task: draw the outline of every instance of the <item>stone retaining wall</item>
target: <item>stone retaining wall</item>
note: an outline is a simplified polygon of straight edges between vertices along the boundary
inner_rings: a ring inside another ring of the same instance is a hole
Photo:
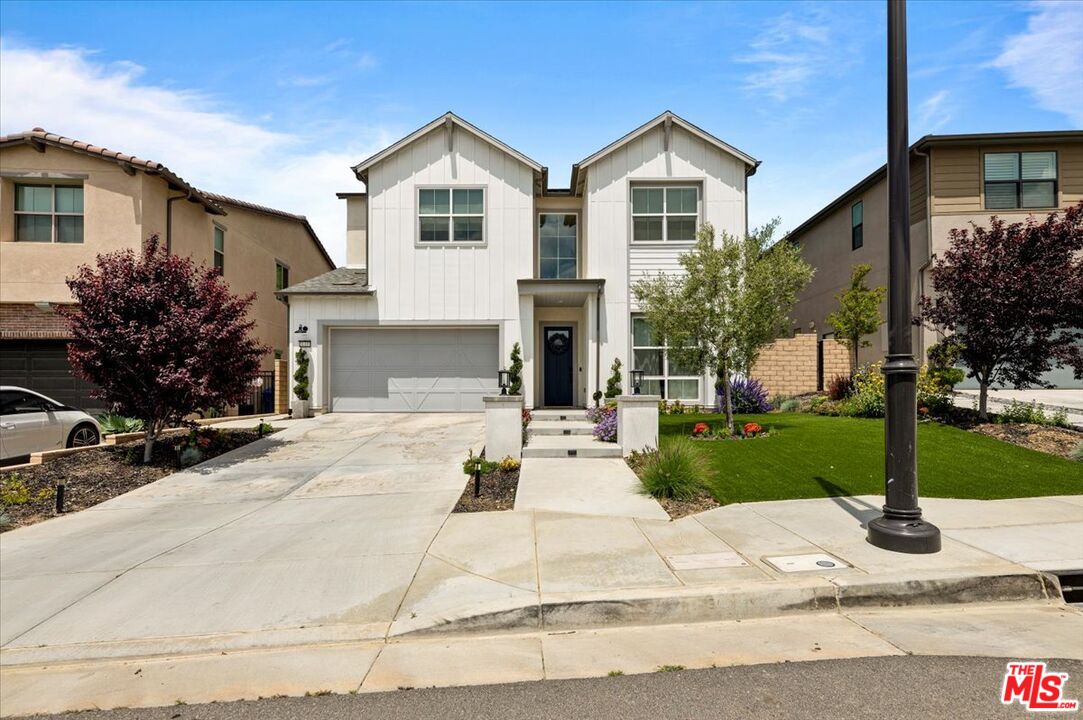
[[[763,350],[751,373],[752,377],[760,381],[770,396],[783,395],[797,395],[815,392],[837,375],[849,373],[849,353],[845,346],[832,339],[823,340],[823,366],[822,383],[818,365],[818,339],[815,333],[800,333],[790,338],[780,338]]]

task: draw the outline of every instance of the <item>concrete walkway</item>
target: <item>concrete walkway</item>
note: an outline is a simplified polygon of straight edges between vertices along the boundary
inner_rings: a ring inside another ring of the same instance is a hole
[[[663,666],[686,669],[910,655],[1083,659],[1083,612],[1062,606],[1013,604],[1009,607],[921,608],[853,612],[785,618],[592,630],[561,633],[530,633],[456,637],[388,643],[356,643],[210,654],[171,658],[151,658],[4,669],[0,693],[0,710],[5,716],[95,708],[130,708],[330,693],[382,692],[405,689],[599,677],[618,672],[627,675],[656,672]],[[986,702],[996,703],[995,686]],[[812,663],[801,674],[817,672]],[[173,707],[174,718],[186,709]],[[1051,669],[1065,671],[1062,663]]]

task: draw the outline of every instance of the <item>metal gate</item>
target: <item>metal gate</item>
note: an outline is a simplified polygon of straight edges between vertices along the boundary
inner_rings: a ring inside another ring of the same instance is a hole
[[[275,375],[273,371],[260,371],[250,383],[250,390],[249,395],[245,402],[241,403],[238,408],[238,415],[268,414],[273,413],[275,408],[274,398],[275,394]]]

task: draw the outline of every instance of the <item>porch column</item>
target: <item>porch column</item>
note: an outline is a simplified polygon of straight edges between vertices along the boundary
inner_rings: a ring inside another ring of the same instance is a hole
[[[523,361],[522,382],[522,397],[526,407],[531,408],[536,407],[535,396],[535,380],[536,356],[534,344],[535,335],[534,326],[534,295],[519,295],[519,318]]]

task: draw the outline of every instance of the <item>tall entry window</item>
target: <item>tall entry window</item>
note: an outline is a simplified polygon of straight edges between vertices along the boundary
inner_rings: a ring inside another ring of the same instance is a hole
[[[544,213],[539,216],[539,277],[543,279],[573,279],[578,277],[577,256],[577,214],[556,214]]]
[[[675,360],[670,357],[663,339],[657,337],[647,320],[642,317],[632,317],[633,350],[633,368],[645,371],[641,389],[644,394],[655,394],[667,399],[694,400],[700,400],[700,374],[688,368],[681,367]]]

